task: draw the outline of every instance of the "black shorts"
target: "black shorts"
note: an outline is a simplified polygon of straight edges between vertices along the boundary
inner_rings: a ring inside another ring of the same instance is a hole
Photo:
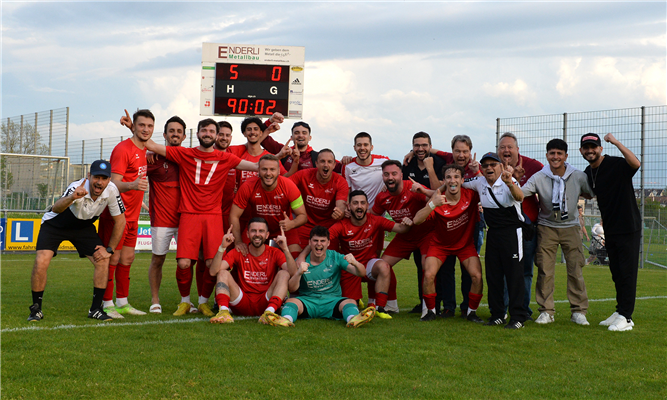
[[[57,228],[46,222],[41,225],[36,245],[36,250],[52,250],[56,257],[58,248],[63,241],[70,241],[78,251],[80,257],[93,256],[97,245],[104,246],[103,242],[98,235],[95,228],[92,224],[84,228],[76,229],[65,229]]]

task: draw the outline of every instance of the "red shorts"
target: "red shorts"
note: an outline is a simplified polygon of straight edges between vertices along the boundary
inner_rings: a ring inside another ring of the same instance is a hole
[[[194,260],[198,259],[200,248],[203,248],[203,255],[205,260],[209,259],[213,259],[221,243],[224,235],[219,214],[200,214],[182,213],[180,218],[179,225],[177,248],[176,258],[184,258]]]
[[[241,291],[241,299],[239,299],[237,304],[230,303],[230,308],[233,314],[243,316],[258,316],[262,315],[268,306],[269,301],[268,301],[266,292],[259,294],[249,294]]]
[[[115,250],[119,250],[125,247],[135,248],[138,234],[138,221],[126,221],[125,229],[119,242]],[[108,246],[116,222],[113,219],[99,218],[99,225],[98,234],[105,246]]]
[[[471,257],[479,257],[474,244],[471,243],[460,249],[456,250],[443,250],[436,246],[430,246],[428,252],[426,253],[426,257],[434,257],[438,258],[443,263],[447,257],[451,255],[456,255],[460,262],[464,261]]]
[[[225,213],[227,214],[222,214],[222,223],[223,231],[226,235],[228,229],[229,229],[230,224],[229,221],[229,213]]]
[[[385,250],[383,254],[389,256],[405,259],[409,259],[411,254],[416,250],[419,249],[422,255],[426,254],[428,252],[430,241],[430,236],[421,241],[417,242],[405,240],[404,238],[397,235],[390,243]]]
[[[309,243],[310,237],[310,233],[313,227],[305,225],[302,225],[302,226],[295,229],[296,232],[298,236],[298,243],[301,247],[302,249],[306,247]]]

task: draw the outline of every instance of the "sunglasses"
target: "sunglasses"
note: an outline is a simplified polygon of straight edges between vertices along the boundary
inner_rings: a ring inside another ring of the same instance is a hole
[[[495,168],[499,163],[500,162],[493,162],[489,163],[485,163],[481,164],[481,166],[484,170],[485,169],[489,167]]]

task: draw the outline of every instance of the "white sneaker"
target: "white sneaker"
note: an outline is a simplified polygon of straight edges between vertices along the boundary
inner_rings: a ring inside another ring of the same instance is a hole
[[[399,311],[400,311],[398,307],[397,300],[388,300],[386,306],[384,307],[385,309],[385,311],[392,313],[399,313]]]
[[[575,312],[576,313],[572,313],[571,320],[573,322],[580,325],[586,326],[590,325],[586,318],[586,317],[583,313]]]
[[[634,323],[631,319],[629,323],[625,317],[619,314],[616,320],[609,326],[608,330],[611,331],[628,331],[633,329]]]
[[[600,322],[599,325],[604,326],[609,326],[617,319],[619,315],[618,312],[614,312],[611,316],[607,318],[607,319]]]
[[[535,323],[540,324],[546,324],[554,322],[554,317],[546,312],[542,312],[535,321]]]
[[[114,319],[124,319],[124,317],[119,313],[118,312],[114,306],[109,307],[105,308],[102,310],[110,317]]]

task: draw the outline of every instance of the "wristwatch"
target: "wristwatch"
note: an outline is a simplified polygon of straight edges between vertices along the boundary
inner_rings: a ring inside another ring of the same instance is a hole
[[[107,247],[106,249],[107,253],[111,254],[112,256],[114,253],[114,249],[110,247]]]

